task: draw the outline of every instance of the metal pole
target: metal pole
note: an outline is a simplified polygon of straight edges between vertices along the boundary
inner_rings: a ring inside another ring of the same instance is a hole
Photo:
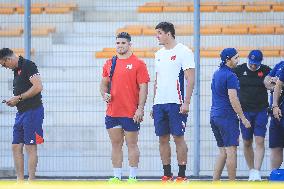
[[[25,57],[26,59],[30,59],[31,55],[31,0],[25,0],[24,5],[24,37],[24,41]]]
[[[25,57],[26,59],[30,59],[31,55],[31,0],[25,0],[24,3],[24,45]],[[28,175],[28,155],[25,149],[24,156],[24,175]]]
[[[199,176],[200,168],[200,0],[194,0],[194,47],[195,69],[195,80],[194,101],[194,160],[193,175],[195,176]]]

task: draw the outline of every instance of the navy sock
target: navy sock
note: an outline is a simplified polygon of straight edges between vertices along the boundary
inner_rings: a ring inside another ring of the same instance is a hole
[[[172,176],[171,169],[171,165],[169,164],[167,165],[163,165],[164,172],[164,176]]]
[[[178,177],[185,177],[185,175],[186,165],[178,165],[179,167]]]

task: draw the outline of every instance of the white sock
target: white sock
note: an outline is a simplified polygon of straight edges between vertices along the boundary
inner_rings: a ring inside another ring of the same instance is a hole
[[[129,172],[129,178],[136,178],[137,176],[138,167],[129,167],[130,171]]]
[[[121,179],[122,175],[122,168],[113,168],[114,177],[116,177],[120,179]]]

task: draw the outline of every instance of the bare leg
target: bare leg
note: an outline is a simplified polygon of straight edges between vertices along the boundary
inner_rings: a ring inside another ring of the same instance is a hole
[[[283,148],[278,148],[278,147],[276,148],[271,148],[271,152],[270,156],[271,162],[271,167],[272,171],[274,169],[278,169],[281,165],[283,161]]]
[[[251,139],[252,140],[247,140],[243,139],[244,150],[244,154],[249,170],[256,168],[254,166],[254,156],[253,145],[252,147],[253,140]]]
[[[125,132],[125,137],[128,149],[128,153],[129,165],[131,167],[138,167],[139,159],[139,154],[140,154],[138,146],[138,132]]]
[[[255,159],[255,169],[260,170],[262,165],[263,160],[265,151],[264,144],[264,138],[259,136],[256,136],[255,139],[256,148],[255,153],[256,154]]]
[[[160,154],[162,162],[163,165],[167,165],[171,164],[171,149],[169,141],[170,141],[170,135],[163,135],[165,136],[161,136],[159,137],[159,141],[160,145],[159,143]]]
[[[120,168],[122,167],[123,155],[122,148],[124,140],[124,133],[122,129],[123,128],[110,128],[112,129],[108,129],[108,133],[111,141],[112,147],[112,155],[111,153],[112,160],[112,164],[114,168]]]
[[[226,164],[228,172],[228,176],[230,181],[234,181],[236,177],[237,160],[237,146],[235,146],[225,147],[227,156]]]
[[[25,149],[27,153],[29,158],[28,161],[28,168],[29,180],[34,180],[35,178],[35,174],[38,161],[37,150],[37,145],[25,145]]]
[[[23,148],[23,144],[21,143],[19,144],[12,144],[12,148],[14,161],[15,169],[16,169],[17,179],[19,181],[23,181],[24,179],[24,163]]]
[[[227,154],[226,156],[226,151],[224,147],[219,147],[219,154],[216,160],[215,167],[214,166],[213,181],[215,181],[220,180],[222,172],[224,168],[226,162]]]
[[[187,163],[187,155],[188,149],[184,139],[184,136],[172,136],[174,137],[174,141],[176,145],[177,158],[179,166],[180,165],[186,165]]]

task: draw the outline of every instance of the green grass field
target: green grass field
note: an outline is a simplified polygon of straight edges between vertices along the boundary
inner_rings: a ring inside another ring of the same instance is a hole
[[[247,182],[243,181],[235,182],[212,182],[192,181],[185,183],[180,184],[174,183],[161,183],[157,181],[155,182],[142,181],[138,183],[134,184],[129,184],[125,183],[119,184],[110,184],[105,181],[37,181],[32,183],[28,182],[21,183],[17,183],[14,181],[0,181],[0,189],[135,189],[170,189],[174,188],[179,189],[284,189],[284,182],[282,183],[260,182]]]

